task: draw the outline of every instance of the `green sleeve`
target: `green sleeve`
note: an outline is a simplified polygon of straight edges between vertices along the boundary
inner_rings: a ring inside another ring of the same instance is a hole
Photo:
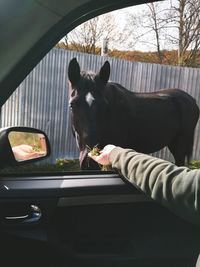
[[[144,154],[136,152],[130,149],[125,149],[117,147],[110,152],[109,160],[112,165],[112,167],[118,169],[126,179],[144,192],[153,199],[159,202],[170,209],[177,214],[193,223],[200,225],[200,170],[192,170],[186,167],[178,167],[172,163]]]

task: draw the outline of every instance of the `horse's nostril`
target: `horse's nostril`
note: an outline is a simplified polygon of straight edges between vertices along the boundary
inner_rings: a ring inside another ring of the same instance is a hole
[[[73,102],[69,102],[69,106],[71,109],[75,106]]]

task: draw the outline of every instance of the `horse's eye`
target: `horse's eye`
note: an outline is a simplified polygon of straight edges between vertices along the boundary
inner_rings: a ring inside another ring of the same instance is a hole
[[[73,90],[71,94],[72,97],[76,96],[75,95],[75,90]]]

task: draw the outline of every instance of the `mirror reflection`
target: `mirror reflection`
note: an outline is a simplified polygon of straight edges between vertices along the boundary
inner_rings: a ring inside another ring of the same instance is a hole
[[[23,132],[12,131],[8,134],[8,138],[15,158],[18,162],[29,160],[37,158],[41,158],[47,155],[47,148],[45,136],[43,134],[39,133]]]

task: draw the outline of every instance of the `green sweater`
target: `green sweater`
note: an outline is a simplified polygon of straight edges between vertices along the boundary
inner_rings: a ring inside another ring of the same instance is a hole
[[[112,167],[118,169],[125,178],[153,199],[161,203],[177,214],[189,221],[200,226],[200,170],[192,170],[186,167],[178,167],[172,163],[147,155],[135,152],[134,150],[117,147],[110,152],[109,160],[112,165]]]

